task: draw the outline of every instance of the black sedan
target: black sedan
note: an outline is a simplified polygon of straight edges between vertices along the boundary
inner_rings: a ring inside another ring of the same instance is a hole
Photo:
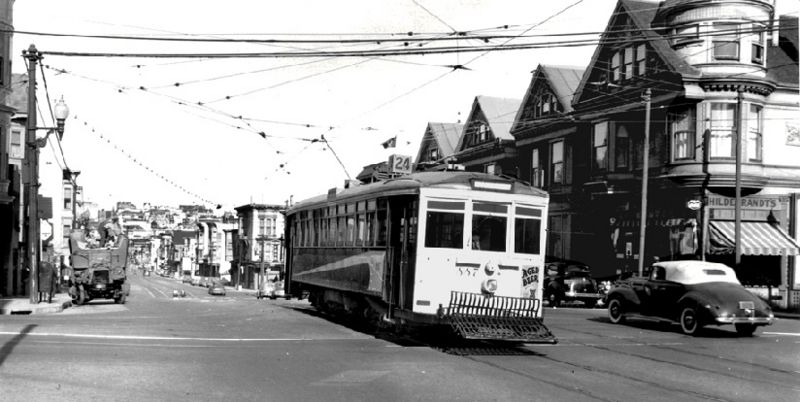
[[[758,327],[772,324],[774,316],[768,304],[744,288],[739,282],[731,268],[723,264],[691,260],[684,261],[667,261],[654,264],[648,277],[633,277],[616,282],[606,296],[609,317],[612,323],[622,323],[630,314],[635,314],[678,322],[684,334],[695,335],[703,326],[733,324],[738,334],[745,336],[751,336]]]
[[[545,265],[545,273],[543,287],[544,297],[551,307],[558,307],[562,302],[581,301],[588,307],[593,307],[599,302],[603,300],[604,295],[600,290],[597,282],[592,278],[589,266],[580,262],[547,257]]]

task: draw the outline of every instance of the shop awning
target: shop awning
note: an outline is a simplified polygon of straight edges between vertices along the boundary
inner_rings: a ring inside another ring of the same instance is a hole
[[[779,227],[767,222],[741,222],[741,254],[746,255],[795,255],[800,254],[800,245],[792,239]],[[710,253],[715,254],[734,254],[735,236],[735,221],[711,221],[709,226],[710,238]]]

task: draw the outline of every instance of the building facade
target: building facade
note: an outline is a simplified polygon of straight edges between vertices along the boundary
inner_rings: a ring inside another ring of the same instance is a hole
[[[271,275],[282,275],[285,258],[284,245],[284,216],[286,208],[281,205],[255,204],[247,204],[235,208],[238,218],[238,229],[237,242],[234,247],[234,260],[232,264],[231,281],[235,284],[247,288],[256,289],[263,280]]]
[[[456,150],[457,160],[469,170],[513,174],[547,191],[551,195],[547,255],[588,262],[598,277],[609,277],[647,267],[656,259],[692,258],[723,262],[735,269],[740,280],[752,289],[769,288],[783,305],[800,305],[800,277],[798,236],[800,224],[800,97],[798,82],[798,18],[775,15],[774,0],[707,1],[703,0],[619,0],[587,68],[539,65],[509,131],[515,143],[505,143],[494,119],[486,114],[483,98],[477,97]],[[738,254],[733,246],[740,237]],[[740,200],[736,208],[737,188]]]

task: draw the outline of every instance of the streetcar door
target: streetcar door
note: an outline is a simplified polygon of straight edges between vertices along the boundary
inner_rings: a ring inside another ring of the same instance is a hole
[[[392,250],[391,277],[391,303],[402,309],[411,310],[413,306],[414,274],[414,267],[417,233],[417,206],[418,202],[415,197],[399,197],[390,199],[389,203],[390,217],[390,246]]]

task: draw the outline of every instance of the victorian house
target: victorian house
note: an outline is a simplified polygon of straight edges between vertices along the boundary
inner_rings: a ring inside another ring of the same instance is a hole
[[[583,74],[583,68],[571,66],[561,66],[540,64],[534,73],[510,131],[516,140],[517,162],[521,168],[519,177],[533,186],[547,190],[550,195],[550,208],[548,222],[548,242],[547,255],[562,258],[572,258],[587,261],[590,256],[585,254],[586,248],[574,247],[580,243],[591,244],[595,236],[581,226],[585,219],[581,212],[586,201],[581,187],[586,178],[587,156],[583,136],[578,135],[580,123],[574,119],[571,101]],[[613,275],[614,271],[604,273],[605,266],[597,266],[593,273],[600,277]],[[585,236],[574,243],[573,237]]]
[[[800,162],[797,18],[776,17],[773,0],[714,1],[698,0],[668,0],[664,1],[620,0],[574,95],[572,116],[583,123],[577,127],[578,142],[572,169],[580,176],[587,201],[581,205],[587,229],[601,241],[572,245],[592,251],[594,264],[611,264],[621,271],[634,271],[642,258],[647,264],[654,258],[700,258],[723,262],[735,268],[739,278],[744,284],[776,286],[784,290],[800,281],[797,274],[798,234],[800,199]],[[741,264],[736,264],[733,246],[737,226],[741,235]],[[641,214],[645,216],[644,256],[639,255]],[[741,193],[739,224],[735,218],[736,187]],[[649,179],[643,183],[645,164]]]
[[[449,160],[454,159],[453,156],[464,126],[459,123],[443,123],[429,122],[423,135],[418,153],[415,160],[415,169],[419,171],[442,169],[446,167]]]
[[[514,139],[510,132],[511,127],[520,105],[521,100],[483,96],[477,96],[474,100],[471,110],[465,124],[454,154],[457,163],[464,165],[466,171],[479,171],[496,174],[518,175],[518,169]]]
[[[281,205],[257,204],[247,204],[235,208],[238,218],[238,231],[234,238],[234,259],[231,264],[231,280],[234,284],[247,288],[256,289],[259,284],[271,275],[282,275],[283,271],[284,255],[283,243],[284,239],[284,219],[285,207]]]

